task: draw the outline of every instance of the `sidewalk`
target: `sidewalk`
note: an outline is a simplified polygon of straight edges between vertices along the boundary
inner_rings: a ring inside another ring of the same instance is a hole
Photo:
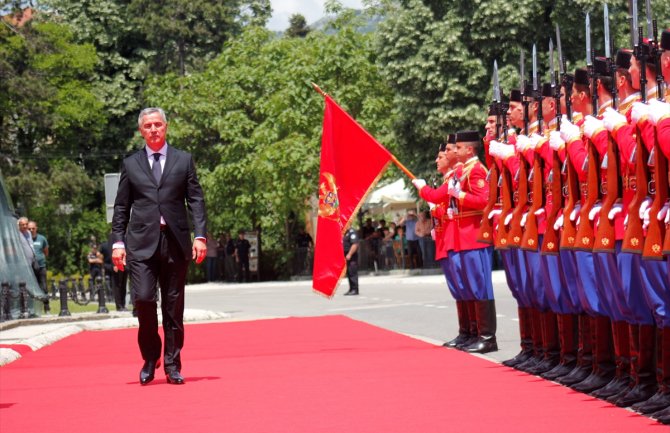
[[[113,311],[105,314],[89,313],[76,313],[71,316],[60,317],[55,315],[43,316],[38,318],[13,320],[0,323],[0,367],[18,359],[25,353],[38,350],[59,340],[86,330],[102,330],[137,327],[137,318],[133,317],[130,312],[119,312]],[[202,310],[186,309],[184,313],[184,322],[194,322],[211,321],[227,319],[231,316],[225,313]],[[159,322],[161,319],[161,315],[159,310]]]

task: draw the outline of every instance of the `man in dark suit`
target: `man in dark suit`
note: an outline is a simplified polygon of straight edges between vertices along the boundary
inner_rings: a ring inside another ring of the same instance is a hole
[[[113,264],[123,271],[127,263],[139,324],[138,341],[144,364],[140,373],[140,383],[144,385],[153,380],[155,369],[160,366],[161,340],[158,331],[157,304],[157,284],[161,291],[161,306],[165,342],[164,353],[164,368],[168,383],[182,384],[180,352],[183,346],[184,334],[183,320],[185,279],[190,258],[201,264],[206,256],[206,218],[203,192],[198,180],[194,163],[191,155],[168,145],[166,141],[167,121],[161,108],[146,108],[138,115],[139,130],[146,143],[145,148],[123,160],[112,222]],[[192,245],[186,207],[190,208],[195,234]]]

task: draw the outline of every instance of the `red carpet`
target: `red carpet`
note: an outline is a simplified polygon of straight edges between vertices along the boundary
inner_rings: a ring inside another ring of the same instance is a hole
[[[187,325],[184,358],[185,386],[167,385],[162,371],[147,387],[138,385],[140,362],[134,329],[79,333],[24,357],[0,369],[0,429],[1,433],[56,432],[290,432],[346,432],[350,433],[429,432],[590,432],[660,432],[668,429],[647,418],[543,380],[457,351],[444,349],[340,316],[313,318],[295,318],[245,322]]]

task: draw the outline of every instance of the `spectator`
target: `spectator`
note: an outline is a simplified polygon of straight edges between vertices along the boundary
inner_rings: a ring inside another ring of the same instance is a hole
[[[394,251],[396,259],[397,266],[404,269],[406,265],[405,261],[407,253],[407,246],[406,239],[404,234],[405,228],[401,226],[397,226],[396,233],[393,244],[394,246]]]
[[[238,238],[235,243],[235,255],[238,269],[237,282],[249,282],[250,280],[249,261],[250,243],[244,236],[244,230],[239,230],[238,234]]]
[[[113,264],[112,257],[112,250],[113,242],[111,238],[112,237],[111,232],[107,242],[101,245],[100,250],[103,256],[105,277],[109,277],[116,308],[117,311],[122,312],[128,311],[126,307],[127,283],[127,274],[125,270],[121,271],[118,267]]]
[[[89,268],[90,282],[89,289],[91,292],[91,296],[93,293],[93,287],[98,277],[102,278],[102,267],[104,263],[104,258],[102,254],[98,251],[98,246],[94,244],[91,246],[89,254],[87,256],[87,260],[89,264]]]
[[[207,233],[206,238],[207,251],[206,256],[206,277],[208,282],[212,282],[218,279],[217,272],[218,241],[213,237],[211,233]]]
[[[394,230],[385,227],[383,230],[384,236],[382,240],[382,252],[383,262],[385,269],[393,269],[395,264],[395,255],[393,246]]]
[[[417,223],[415,229],[415,234],[417,235],[420,249],[423,266],[426,267],[433,261],[430,254],[432,250],[432,240],[431,236],[432,224],[432,220],[428,211],[419,213]]]
[[[417,235],[415,229],[418,221],[416,213],[413,209],[408,210],[406,215],[400,223],[405,225],[405,235],[407,242],[407,250],[409,269],[422,268],[422,263],[421,254]]]
[[[225,260],[225,271],[226,281],[231,282],[235,281],[237,273],[236,271],[235,242],[227,232],[225,235],[226,242],[225,243],[225,251],[226,255]]]
[[[301,227],[298,234],[296,238],[296,274],[308,274],[308,266],[309,264],[307,260],[309,253],[313,247],[313,241],[311,236],[307,233],[303,227]]]
[[[46,237],[38,233],[37,223],[34,221],[29,221],[27,227],[31,237],[35,258],[37,266],[34,270],[39,286],[46,295],[47,293],[47,266],[46,257],[48,257],[49,251],[48,243]]]

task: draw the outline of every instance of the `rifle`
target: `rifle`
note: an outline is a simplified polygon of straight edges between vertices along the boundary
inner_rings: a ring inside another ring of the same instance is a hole
[[[650,219],[644,244],[643,254],[643,258],[647,259],[660,260],[664,259],[663,249],[662,245],[666,234],[666,229],[664,221],[658,221],[657,216],[659,211],[665,203],[668,197],[668,161],[660,148],[658,141],[658,137],[654,133],[654,145],[649,160],[649,167],[653,169],[653,184],[656,188],[649,187],[651,193],[653,193],[652,189],[656,189],[653,201],[650,208]],[[663,101],[663,79],[660,60],[661,50],[657,37],[657,25],[656,20],[653,20],[653,55],[655,56],[657,68],[657,83],[658,99]],[[650,13],[650,6],[648,6],[648,13]]]
[[[642,139],[640,128],[636,124],[636,147],[631,159],[635,159],[636,185],[635,194],[628,208],[628,224],[626,228],[622,247],[622,251],[633,253],[642,254],[644,245],[644,233],[643,224],[639,216],[639,210],[642,203],[648,195],[648,182],[649,178],[647,165],[648,153]],[[639,26],[639,33],[632,29],[635,43],[634,48],[634,55],[640,64],[640,90],[642,102],[646,102],[646,63],[649,53],[648,46],[642,42],[642,28]],[[634,7],[633,14],[633,23],[637,23],[637,12]],[[637,2],[633,0],[635,7]]]
[[[613,219],[609,219],[608,215],[615,203],[620,202],[623,188],[621,183],[619,154],[617,145],[610,134],[608,134],[608,145],[606,155],[602,162],[601,169],[605,170],[605,182],[601,183],[601,193],[603,197],[601,210],[596,232],[594,251],[599,252],[615,252],[615,243],[616,239],[615,230],[615,223]],[[608,69],[612,81],[610,90],[612,94],[612,98],[613,108],[616,109],[618,99],[616,81],[616,65],[614,60],[611,56],[610,50],[611,46],[609,28],[608,5],[604,4],[605,53]]]
[[[561,170],[561,162],[557,151],[552,151],[552,168],[548,178],[547,193],[545,199],[548,205],[547,197],[552,196],[551,208],[547,215],[547,226],[545,232],[541,249],[541,254],[558,254],[560,235],[560,231],[554,229],[554,225],[560,211],[563,206]],[[549,46],[550,76],[550,80],[556,107],[556,116],[557,126],[560,126],[561,111],[560,108],[560,101],[561,95],[560,88],[557,84],[558,80],[558,73],[555,71],[554,64],[553,42],[550,38]],[[557,36],[558,34],[558,25],[557,27]]]
[[[483,210],[483,214],[477,241],[488,244],[493,244],[493,227],[492,220],[488,216],[498,203],[498,188],[499,176],[497,164],[494,161],[489,168],[488,176],[489,192],[489,199],[486,206]],[[496,115],[496,139],[500,136],[501,120],[500,107],[501,109],[500,92],[498,77],[497,62],[494,60],[494,100],[492,104],[493,110]]]
[[[526,221],[521,242],[521,248],[526,250],[537,251],[539,246],[539,234],[538,219],[535,212],[544,207],[545,203],[544,190],[544,163],[539,153],[535,150],[534,154],[533,167],[528,180],[532,186],[529,199],[530,205],[527,212]],[[537,117],[538,119],[538,134],[542,135],[542,90],[538,84],[537,61],[536,46],[533,44],[533,72],[533,95],[538,105]]]
[[[519,170],[516,175],[518,182],[518,189],[516,192],[518,199],[511,218],[507,242],[510,247],[520,247],[523,233],[522,231],[521,220],[528,204],[528,164],[524,156],[520,154],[519,159]],[[529,123],[529,101],[526,95],[526,84],[524,69],[524,53],[521,49],[520,56],[520,91],[524,114],[523,120],[524,124],[524,133],[528,135]]]

